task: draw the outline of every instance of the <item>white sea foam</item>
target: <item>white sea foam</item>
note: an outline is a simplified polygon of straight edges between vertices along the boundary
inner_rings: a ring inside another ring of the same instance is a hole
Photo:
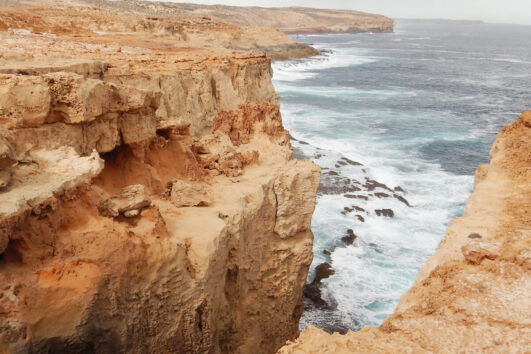
[[[344,98],[352,97],[357,99],[370,96],[385,99],[390,96],[399,97],[397,96],[409,97],[413,97],[417,96],[417,92],[398,89],[399,90],[361,90],[350,87],[335,87],[309,86],[303,87],[291,85],[283,81],[287,81],[288,80],[279,80],[279,81],[276,85],[276,89],[280,92],[288,94],[291,91],[296,91],[298,94],[303,93],[307,95],[311,95],[323,97]],[[283,78],[286,79],[289,75],[289,71],[285,77]],[[276,75],[274,80],[277,80]]]
[[[521,59],[511,58],[494,58],[490,60],[501,62],[525,64],[531,64],[531,62],[522,60]]]
[[[370,63],[375,62],[377,58],[367,56],[365,50],[348,48],[340,48],[335,51],[321,54],[308,59],[281,62],[279,61],[273,63],[272,65],[274,72],[274,79],[278,81],[294,81],[306,79],[314,77],[319,71],[332,68],[345,67]],[[318,49],[325,49],[321,46],[314,46]]]
[[[351,328],[355,328],[360,324],[379,325],[383,319],[392,313],[400,297],[411,285],[417,271],[437,246],[450,219],[459,212],[472,186],[472,176],[456,176],[443,171],[439,165],[424,161],[388,138],[387,129],[372,129],[352,113],[340,113],[325,109],[309,109],[303,105],[284,105],[282,109],[284,124],[294,137],[310,144],[294,144],[308,156],[313,156],[317,150],[322,157],[314,161],[323,167],[332,168],[342,155],[365,166],[346,166],[341,168],[341,174],[361,181],[367,177],[386,184],[392,188],[400,186],[408,192],[406,196],[411,208],[394,198],[386,199],[371,198],[367,201],[347,199],[342,195],[326,195],[319,197],[312,222],[312,229],[315,234],[313,267],[325,261],[331,262],[336,273],[324,282],[323,294],[328,301],[338,303],[334,315]],[[333,250],[347,229],[354,229],[359,238],[353,246],[335,248],[330,259],[322,251],[326,249]],[[282,96],[288,90],[298,90],[298,94],[306,94],[312,90],[324,97],[328,94],[320,89],[301,87],[297,88],[275,82]],[[369,211],[362,214],[366,222],[361,222],[353,215],[342,215],[343,207],[355,205]],[[304,312],[300,327],[310,324],[318,324],[319,317],[311,312]],[[352,136],[337,130],[337,124],[348,120],[354,130]],[[393,219],[376,216],[374,210],[391,208],[395,214]],[[416,137],[402,143],[414,145],[435,139],[435,137]],[[463,136],[441,131],[446,140],[463,140]],[[384,97],[392,92],[372,92]],[[341,95],[345,88],[339,88],[334,94]]]
[[[342,321],[355,329],[360,322],[366,325],[377,325],[393,311],[401,295],[409,288],[418,270],[429,255],[433,253],[445,231],[448,222],[460,209],[472,186],[472,176],[454,176],[443,171],[436,165],[421,163],[414,158],[396,154],[396,150],[389,149],[386,154],[378,154],[378,163],[370,158],[357,155],[349,144],[343,143],[343,154],[356,161],[365,160],[368,167],[363,167],[367,173],[342,171],[350,177],[362,179],[367,175],[387,184],[392,188],[399,185],[409,192],[406,196],[411,208],[396,199],[383,199],[371,198],[367,201],[359,200],[353,201],[341,195],[327,195],[319,198],[312,225],[316,237],[314,267],[327,260],[322,250],[332,248],[349,228],[354,229],[358,239],[353,246],[336,248],[331,257],[331,262],[336,274],[325,281],[325,295],[329,301],[337,303],[337,312],[343,316]],[[352,216],[341,216],[342,207],[353,205],[366,209],[369,214],[360,212],[366,222],[361,222]],[[374,209],[391,208],[396,215],[392,219],[375,216]],[[396,164],[414,164],[413,169],[419,170],[415,174],[401,173]],[[316,322],[305,314],[301,323],[302,327]],[[328,162],[326,158],[317,162],[328,166],[336,159],[332,157]]]
[[[503,91],[506,80],[502,74],[483,75],[480,70],[473,75],[453,74],[437,80],[430,76],[425,87],[418,80],[419,70],[412,71],[415,81],[411,86],[406,78],[411,72],[392,73],[393,68],[408,68],[416,63],[436,74],[448,68],[447,59],[459,61],[480,60],[489,65],[494,65],[490,60],[503,62],[499,66],[504,68],[527,60],[500,56],[488,59],[488,52],[472,53],[460,50],[467,46],[451,46],[441,43],[441,49],[432,50],[430,43],[422,44],[424,49],[412,48],[410,38],[399,43],[391,43],[407,32],[389,35],[386,49],[379,41],[371,50],[356,47],[364,43],[369,47],[375,40],[360,36],[350,41],[342,36],[338,43],[328,42],[335,51],[307,60],[275,63],[274,85],[283,99],[281,105],[284,124],[293,137],[304,142],[292,142],[298,151],[311,158],[326,171],[332,171],[362,183],[368,178],[384,183],[392,189],[399,186],[407,192],[403,195],[412,207],[395,198],[376,197],[366,190],[353,193],[370,199],[348,198],[343,195],[319,195],[312,223],[312,229],[315,235],[313,268],[323,262],[330,262],[336,273],[324,281],[323,294],[327,301],[338,306],[333,310],[304,311],[300,326],[325,324],[330,320],[338,320],[354,330],[362,325],[378,325],[393,311],[400,297],[412,284],[420,267],[435,250],[443,237],[450,220],[461,213],[473,186],[473,175],[457,175],[446,170],[441,165],[446,161],[435,156],[440,151],[451,151],[474,140],[482,140],[494,134],[507,118],[489,112],[501,106],[505,107],[510,99]],[[332,74],[356,75],[362,71],[364,83],[357,88],[354,80],[344,80],[353,83],[353,87],[326,85],[326,80],[320,81],[319,76],[328,70],[372,63],[388,59],[383,56],[390,56],[390,65],[381,76],[368,66],[354,69],[331,70]],[[341,237],[346,235],[347,229],[352,229],[358,237],[353,245],[344,247]],[[364,166],[340,166],[336,163],[342,157],[359,162]],[[368,72],[376,76],[376,89],[366,89]],[[394,217],[388,218],[376,215],[376,209],[393,209]],[[437,91],[446,85],[451,89],[466,88],[466,95],[460,96],[451,91]],[[413,40],[419,44],[431,40],[420,33]],[[353,206],[366,210],[343,214],[344,208]],[[391,73],[399,82],[387,82],[387,73]],[[406,105],[412,102],[420,102],[421,110]],[[333,252],[329,256],[322,252],[326,249]],[[363,216],[365,223],[357,218],[356,214]],[[422,99],[427,93],[433,96]]]

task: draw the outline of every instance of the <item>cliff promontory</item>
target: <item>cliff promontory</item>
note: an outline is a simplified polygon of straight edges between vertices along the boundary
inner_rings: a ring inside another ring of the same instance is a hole
[[[153,2],[130,0],[116,1],[113,6],[123,9],[135,8],[139,11],[148,11],[154,14],[181,14],[201,16],[212,16],[242,26],[251,26],[274,27],[287,34],[320,33],[361,33],[365,32],[382,33],[393,33],[394,21],[386,16],[351,10],[342,10],[320,9],[301,7],[282,7],[276,8],[215,5],[202,5],[189,3]],[[98,0],[85,0],[95,4]]]
[[[345,335],[336,334],[330,335],[314,327],[304,330],[299,338],[281,349],[279,353],[311,353],[332,352],[336,353],[369,352],[397,353],[464,352],[526,353],[531,347],[531,301],[529,296],[531,286],[531,111],[526,111],[514,123],[506,126],[499,134],[491,150],[491,163],[477,168],[475,188],[463,215],[453,221],[437,251],[422,268],[413,286],[401,299],[396,311],[378,328],[365,328],[358,332],[349,332]]]
[[[298,335],[298,322],[302,309],[302,290],[312,258],[312,234],[309,228],[321,171],[310,162],[293,160],[288,134],[283,128],[277,100],[271,81],[270,59],[260,52],[235,50],[233,44],[247,39],[236,25],[223,25],[211,19],[151,18],[136,14],[69,4],[54,7],[13,7],[0,9],[0,353],[74,353],[165,352],[204,353],[209,352],[270,353]]]

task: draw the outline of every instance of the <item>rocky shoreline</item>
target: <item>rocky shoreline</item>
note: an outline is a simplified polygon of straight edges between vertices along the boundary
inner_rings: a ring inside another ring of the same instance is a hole
[[[362,222],[367,215],[392,219],[397,211],[387,206],[366,211],[356,201],[374,198],[410,207],[406,190],[365,177],[355,180],[340,175],[343,167],[363,169],[364,165],[340,156],[332,167],[321,170],[299,153],[302,142],[292,138],[282,125],[277,94],[271,84],[271,59],[311,55],[315,49],[294,42],[282,32],[313,32],[392,31],[392,20],[356,12],[334,12],[346,21],[336,28],[314,18],[333,12],[298,8],[285,9],[284,18],[255,11],[261,19],[278,18],[283,23],[253,23],[261,27],[230,23],[234,8],[128,2],[8,0],[0,10],[0,352],[143,352],[216,353],[409,352],[441,352],[459,348],[470,351],[525,352],[531,346],[529,317],[531,222],[531,111],[501,131],[491,151],[491,164],[478,167],[474,194],[470,197],[465,214],[453,222],[437,252],[427,261],[410,291],[403,296],[395,312],[381,327],[352,332],[333,322],[325,329],[333,335],[311,326],[299,335],[298,322],[305,305],[334,308],[321,294],[321,282],[335,272],[328,261],[319,265],[312,283],[306,284],[312,253],[313,236],[310,225],[317,195],[342,194],[350,201],[341,213]],[[354,229],[347,229],[332,247],[342,247],[360,241]],[[293,13],[306,16],[306,27],[292,26]]]
[[[525,352],[531,345],[529,338],[529,293],[531,286],[529,249],[531,245],[531,198],[531,112],[524,112],[519,119],[502,130],[492,148],[490,164],[477,167],[475,190],[468,202],[465,213],[453,221],[438,249],[421,270],[413,286],[401,299],[396,311],[378,328],[365,327],[358,332],[328,334],[314,327],[306,328],[297,340],[283,347],[278,353],[317,353],[328,351],[340,353],[363,352],[440,352],[459,350],[485,352]]]
[[[241,26],[250,26],[273,27],[278,29],[287,34],[347,33],[392,33],[394,29],[394,21],[386,16],[351,10],[342,10],[320,9],[301,7],[282,7],[276,8],[215,5],[204,5],[189,3],[153,2],[130,0],[121,0],[106,5],[124,11],[139,11],[153,15],[178,15],[211,16]],[[88,3],[98,6],[98,0],[84,0]]]
[[[317,195],[319,197],[330,195],[344,197],[350,201],[340,213],[346,217],[354,219],[361,223],[365,223],[365,219],[372,216],[376,216],[380,218],[395,218],[394,206],[397,201],[410,208],[406,190],[400,186],[391,187],[374,179],[367,172],[367,167],[340,154],[314,147],[303,140],[297,139],[292,136],[291,140],[294,147],[294,155],[298,160],[311,159],[321,166],[322,172],[321,179]],[[315,266],[315,275],[312,281],[304,286],[303,296],[305,311],[311,312],[317,310],[323,316],[323,321],[317,321],[319,328],[330,334],[337,332],[343,334],[347,333],[349,326],[341,321],[336,314],[337,304],[333,294],[324,292],[322,280],[334,274],[331,254],[339,248],[353,245],[356,241],[364,243],[364,238],[358,237],[355,229],[345,228],[343,234],[322,251],[323,255],[321,262]],[[381,200],[383,208],[367,208],[366,201]],[[346,177],[354,172],[350,169],[354,169],[357,178]],[[375,244],[369,243],[376,251],[380,252]]]

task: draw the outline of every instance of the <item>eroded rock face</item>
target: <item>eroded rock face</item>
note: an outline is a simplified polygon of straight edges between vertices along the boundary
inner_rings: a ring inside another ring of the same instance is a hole
[[[278,28],[287,33],[330,33],[393,32],[393,20],[385,16],[350,10],[330,10],[299,7],[279,8],[224,6],[219,5],[215,6],[187,4],[176,4],[171,7],[176,11],[183,11],[191,13],[195,11],[224,19],[232,23],[248,26],[269,26]]]
[[[98,206],[98,210],[103,216],[116,217],[120,215],[123,215],[127,217],[131,217],[139,215],[140,210],[151,205],[151,201],[147,195],[144,186],[139,184],[131,185],[124,188],[118,193],[112,197],[104,201]]]
[[[275,230],[281,238],[291,237],[303,230],[307,228],[310,223],[314,208],[314,205],[305,203],[305,201],[310,200],[315,190],[315,185],[318,185],[320,180],[320,171],[317,169],[298,171],[294,168],[295,162],[288,163],[283,173],[275,183],[275,194],[278,211],[275,226]],[[292,192],[296,190],[296,195]]]
[[[29,152],[31,163],[19,165],[12,169],[11,183],[0,191],[0,232],[0,254],[4,252],[15,229],[19,227],[18,222],[25,217],[28,213],[39,214],[42,209],[53,208],[56,202],[55,198],[88,182],[103,170],[103,162],[96,152],[86,157],[79,156],[73,149],[66,147],[55,150],[45,150],[39,149]]]
[[[7,75],[0,75],[0,122],[5,128],[22,127],[37,127],[45,123],[47,117],[50,109],[51,97],[49,88],[42,77],[34,77]]]
[[[320,170],[309,161],[293,161],[287,132],[283,129],[276,95],[271,82],[272,71],[268,57],[261,52],[246,52],[230,48],[257,48],[257,35],[274,32],[273,42],[259,45],[290,48],[292,41],[276,29],[246,29],[214,19],[142,15],[142,11],[113,13],[111,3],[102,3],[102,11],[70,1],[63,6],[0,9],[2,21],[19,31],[0,32],[0,93],[0,125],[13,133],[12,151],[2,163],[12,169],[12,179],[0,194],[0,352],[84,352],[273,353],[288,339],[296,338],[302,306],[302,290],[312,258],[312,236],[310,225]]]
[[[27,90],[43,93],[37,101],[10,101],[0,116],[0,123],[15,136],[6,166],[14,165],[12,182],[0,192],[0,320],[0,351],[27,352],[212,352],[271,353],[298,334],[298,322],[302,309],[302,290],[312,258],[312,234],[309,228],[321,171],[309,161],[293,161],[287,133],[282,126],[279,109],[272,86],[269,60],[262,54],[228,54],[222,59],[206,59],[176,68],[175,62],[148,75],[128,73],[121,59],[113,61],[114,67],[98,76],[79,74],[80,64],[62,63],[61,70],[33,64],[24,77],[15,73],[5,74],[6,82],[19,81],[25,95]]]
[[[13,130],[18,150],[22,150],[25,144],[53,149],[63,146],[70,146],[80,153],[87,154],[95,149],[99,152],[108,152],[123,143],[129,144],[146,140],[155,136],[157,125],[156,111],[160,102],[160,93],[139,90],[131,87],[110,84],[98,79],[90,79],[74,73],[59,72],[47,74],[43,76],[26,76],[22,79],[15,75],[4,75],[6,82],[4,88],[12,85],[23,93],[6,94],[0,112],[0,119],[4,126]],[[25,99],[25,95],[30,97]]]

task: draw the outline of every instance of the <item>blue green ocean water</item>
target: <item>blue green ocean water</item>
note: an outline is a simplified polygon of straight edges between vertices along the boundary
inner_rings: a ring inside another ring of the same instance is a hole
[[[473,176],[476,165],[488,162],[490,147],[503,125],[514,121],[522,111],[531,107],[531,26],[434,21],[397,20],[394,34],[339,34],[294,36],[294,40],[311,44],[324,52],[313,58],[274,63],[274,84],[279,94],[284,124],[294,138],[292,142],[298,157],[312,159],[322,167],[325,176],[312,223],[315,236],[313,269],[318,264],[329,261],[336,273],[323,281],[322,293],[329,306],[320,309],[306,299],[301,328],[310,324],[330,329],[358,329],[365,325],[378,325],[393,312],[400,298],[411,286],[420,267],[437,248],[451,219],[461,214],[473,187]],[[350,228],[358,237],[352,245],[345,245],[341,239]],[[375,210],[392,209],[394,217],[377,216]],[[351,186],[348,192],[338,188],[346,179]],[[375,189],[368,188],[370,180],[380,183]],[[410,206],[398,199],[396,194],[407,200]],[[344,163],[344,158],[361,164]],[[344,211],[355,207],[355,212]]]

